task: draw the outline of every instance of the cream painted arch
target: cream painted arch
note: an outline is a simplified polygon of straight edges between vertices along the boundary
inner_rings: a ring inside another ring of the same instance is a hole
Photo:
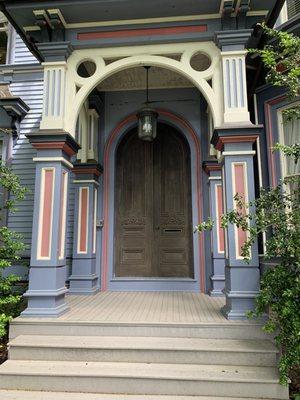
[[[90,93],[94,88],[107,78],[116,73],[129,68],[148,65],[169,69],[183,76],[194,84],[195,87],[202,93],[210,107],[215,126],[221,125],[223,118],[223,103],[221,69],[221,54],[218,48],[211,42],[205,42],[201,43],[193,43],[162,45],[134,46],[121,48],[77,50],[68,58],[66,73],[66,82],[64,120],[63,128],[72,135],[75,136],[76,123],[78,115],[82,106]],[[211,59],[211,65],[206,71],[197,71],[192,68],[190,64],[191,57],[198,52],[202,52],[208,55]],[[80,77],[76,71],[79,64],[87,60],[95,61],[96,67],[96,71],[91,77],[85,78]],[[168,57],[169,54],[181,54],[180,62]],[[118,57],[119,59],[106,65],[104,59]],[[207,81],[212,80],[212,87]]]

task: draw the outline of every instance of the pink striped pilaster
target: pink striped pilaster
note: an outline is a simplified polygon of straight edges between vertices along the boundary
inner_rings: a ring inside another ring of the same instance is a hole
[[[233,184],[234,191],[234,196],[237,192],[242,198],[246,203],[248,200],[247,188],[246,177],[247,177],[246,170],[246,163],[233,163],[233,175],[234,185]],[[241,229],[236,227],[235,231],[236,239],[236,258],[241,259],[243,258],[241,253],[241,249],[243,245],[247,239],[247,232]],[[238,210],[240,213],[245,214],[246,212],[245,208]]]
[[[81,187],[79,190],[79,200],[78,221],[79,221],[78,226],[78,253],[81,254],[87,253],[88,239],[88,219],[89,197],[89,188],[87,187]]]
[[[65,247],[66,225],[66,215],[67,195],[68,177],[68,173],[65,171],[62,172],[61,183],[60,205],[60,218],[59,239],[59,250],[58,248],[59,254],[59,259],[63,259],[65,255]]]
[[[98,192],[96,188],[94,190],[94,207],[93,224],[93,253],[96,253],[96,246],[97,242],[96,238],[97,234],[97,198]]]
[[[221,226],[221,216],[222,216],[224,212],[223,201],[223,196],[222,185],[217,183],[216,188],[216,203],[217,219],[218,233],[217,237],[218,241],[218,252],[220,253],[224,253],[225,249],[224,233],[224,229]]]
[[[42,173],[40,205],[39,234],[38,251],[37,259],[50,259],[51,255],[51,245],[52,229],[53,207],[53,199],[55,172],[55,168],[43,168]]]

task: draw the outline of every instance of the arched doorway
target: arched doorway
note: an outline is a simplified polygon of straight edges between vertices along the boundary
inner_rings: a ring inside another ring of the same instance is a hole
[[[138,138],[136,128],[131,129],[120,142],[116,154],[115,183],[115,208],[114,273],[115,277],[148,278],[194,278],[192,242],[191,172],[191,158],[189,145],[183,135],[176,129],[170,125],[159,123],[157,138],[152,142],[144,142]]]

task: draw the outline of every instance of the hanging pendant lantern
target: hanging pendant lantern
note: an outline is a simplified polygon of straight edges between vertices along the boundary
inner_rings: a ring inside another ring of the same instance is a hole
[[[148,75],[150,66],[146,66],[146,71],[147,76],[146,83],[146,102],[137,114],[138,122],[138,137],[143,140],[147,141],[151,141],[155,139],[157,132],[157,123],[158,113],[153,109],[149,105],[149,90],[148,88],[149,84]]]

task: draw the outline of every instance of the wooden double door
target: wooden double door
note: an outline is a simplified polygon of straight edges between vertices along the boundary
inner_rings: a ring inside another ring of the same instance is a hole
[[[138,138],[136,128],[126,134],[118,147],[116,157],[115,202],[115,226],[114,273],[116,277],[155,278],[193,278],[191,199],[190,151],[185,138],[175,129],[167,125],[159,124],[157,136],[153,142],[145,142]]]

